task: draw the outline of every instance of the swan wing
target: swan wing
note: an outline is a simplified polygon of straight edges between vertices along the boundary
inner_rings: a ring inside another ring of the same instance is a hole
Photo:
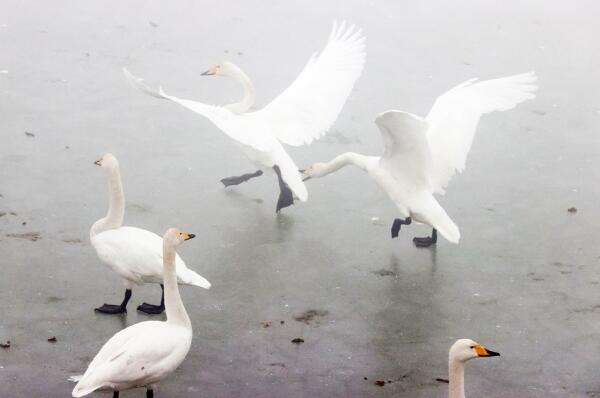
[[[129,82],[135,87],[149,95],[157,98],[166,99],[176,103],[193,112],[201,115],[207,118],[232,139],[260,151],[268,151],[272,146],[273,139],[266,135],[264,129],[256,128],[252,128],[253,120],[244,117],[244,115],[238,115],[233,113],[224,107],[205,104],[197,101],[183,99],[170,95],[166,94],[162,88],[156,90],[149,87],[142,78],[137,77],[132,74],[124,67],[123,72]]]
[[[436,191],[442,194],[446,185],[456,172],[461,172],[465,167],[466,159],[472,144],[478,123],[482,115],[494,111],[503,111],[511,109],[521,102],[534,98],[537,87],[534,83],[537,79],[535,72],[531,72],[512,76],[478,82],[474,78],[460,84],[438,97],[426,118],[429,124],[427,134],[433,157],[433,163],[432,182]]]
[[[395,178],[402,181],[406,185],[416,188],[428,189],[431,185],[429,177],[432,165],[431,155],[426,136],[428,124],[426,120],[418,116],[406,112],[391,110],[379,115],[375,121],[382,135],[385,147],[384,153],[380,160],[380,166],[386,170]]]
[[[120,275],[141,284],[145,278],[152,278],[162,282],[163,272],[163,239],[153,232],[138,228],[125,226],[115,229],[107,230],[93,237],[93,243],[101,260],[117,270]],[[176,269],[179,282],[209,288],[211,284],[207,280],[188,268],[177,253],[176,258]]]
[[[283,92],[264,108],[252,114],[262,122],[277,139],[286,144],[296,146],[307,144],[325,134],[335,121],[361,72],[365,61],[365,39],[360,30],[355,30],[354,26],[346,27],[345,23],[339,24],[335,23],[328,41],[321,54],[314,54],[294,82]]]
[[[182,327],[175,327],[164,322],[156,321],[146,321],[131,326],[119,332],[109,339],[91,362],[83,376],[79,380],[73,391],[73,396],[78,397],[100,388],[110,388],[122,384],[132,386],[142,386],[149,381],[156,381],[176,368],[180,362],[178,358],[189,342],[181,332]]]

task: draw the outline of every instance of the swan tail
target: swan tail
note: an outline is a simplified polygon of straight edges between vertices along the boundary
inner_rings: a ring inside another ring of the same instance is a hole
[[[84,386],[86,385],[81,385],[81,381],[79,381],[77,385],[75,387],[72,392],[72,396],[78,398],[78,397],[82,397],[91,393],[99,388],[99,386],[92,387]],[[79,377],[81,378],[83,376],[71,376],[74,377]],[[68,379],[71,380],[71,378]]]
[[[460,239],[460,232],[458,227],[439,204],[435,198],[430,193],[428,197],[423,199],[418,209],[411,209],[411,211],[417,214],[419,218],[434,228],[447,240],[454,244],[458,244]]]
[[[68,381],[72,382],[77,383],[80,381],[83,376],[84,375],[71,375],[70,377],[69,375]]]
[[[274,152],[274,164],[279,167],[283,179],[300,201],[305,202],[308,198],[308,193],[305,185],[301,177],[298,167],[281,145],[278,145]]]
[[[181,277],[180,277],[183,283],[189,285],[200,287],[207,289],[211,289],[211,283],[206,279],[197,273],[187,268]]]

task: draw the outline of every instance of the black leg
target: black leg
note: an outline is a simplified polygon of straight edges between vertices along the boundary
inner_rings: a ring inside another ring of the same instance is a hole
[[[119,305],[108,304],[104,304],[100,307],[94,309],[97,312],[108,314],[117,314],[126,313],[127,311],[126,309],[128,301],[130,300],[132,293],[131,289],[126,289],[124,298],[123,302]]]
[[[391,234],[392,238],[397,238],[402,225],[410,225],[412,221],[411,217],[407,217],[407,218],[403,220],[398,218],[394,219],[391,229]]]
[[[416,247],[428,247],[435,244],[437,241],[437,230],[434,228],[432,231],[431,237],[417,237],[413,238],[413,241]]]
[[[244,174],[240,176],[236,176],[224,178],[220,180],[225,186],[237,185],[247,181],[253,178],[261,176],[264,173],[260,170],[255,171],[257,172],[252,173]]]
[[[274,164],[273,168],[277,175],[280,189],[280,194],[278,199],[276,211],[278,213],[282,209],[286,207],[290,206],[294,204],[294,200],[292,191],[282,178],[281,173],[279,166],[275,165]]]
[[[147,389],[146,396],[148,398],[153,398],[154,396],[153,390],[151,389]]]
[[[145,302],[137,307],[137,310],[145,313],[153,315],[160,314],[165,310],[164,301],[164,284],[160,284],[162,292],[160,305],[156,305],[150,304]]]
[[[113,394],[113,398],[119,398],[119,391],[114,391]]]

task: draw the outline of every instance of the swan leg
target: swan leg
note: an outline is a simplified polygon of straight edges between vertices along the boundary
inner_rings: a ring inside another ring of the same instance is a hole
[[[413,238],[413,241],[416,247],[428,247],[437,243],[437,230],[434,228],[430,237],[417,237]]]
[[[154,394],[153,389],[147,389],[146,396],[148,398],[153,398],[154,396]]]
[[[277,214],[281,209],[290,206],[294,204],[294,197],[293,193],[285,181],[283,180],[279,166],[275,165],[274,164],[273,168],[277,175],[280,189],[280,193],[277,204],[276,210]]]
[[[113,398],[119,398],[119,391],[114,391],[113,394]]]
[[[104,304],[100,307],[94,309],[97,312],[108,314],[119,314],[127,312],[126,308],[129,300],[130,300],[132,293],[132,289],[126,289],[124,298],[123,302],[119,305],[108,304]]]
[[[391,237],[393,238],[397,238],[402,225],[410,225],[412,221],[411,217],[408,217],[403,220],[398,218],[394,219],[391,229]]]
[[[225,186],[237,185],[247,181],[253,178],[261,176],[263,174],[262,170],[257,170],[256,172],[252,173],[244,174],[240,176],[236,176],[224,178],[220,180],[224,185]]]
[[[159,285],[161,286],[162,292],[160,305],[156,305],[150,304],[145,302],[137,307],[137,310],[145,313],[154,315],[156,314],[160,314],[165,310],[164,299],[164,286],[163,284]]]

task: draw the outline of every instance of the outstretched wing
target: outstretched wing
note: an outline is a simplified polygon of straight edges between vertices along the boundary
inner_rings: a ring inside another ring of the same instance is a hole
[[[157,98],[170,100],[190,110],[207,118],[232,139],[249,146],[259,151],[265,152],[271,149],[273,145],[273,139],[262,132],[252,128],[253,126],[247,123],[245,115],[236,115],[224,107],[210,105],[195,101],[180,98],[166,94],[162,88],[155,90],[146,85],[143,79],[137,77],[132,74],[124,67],[123,72],[127,79],[136,87],[147,94]],[[248,122],[253,123],[251,117]]]
[[[365,60],[365,39],[360,30],[355,30],[353,26],[346,28],[345,22],[338,26],[335,22],[328,43],[320,54],[315,54],[311,57],[301,73],[289,87],[265,107],[253,114],[256,118],[260,118],[269,128],[272,133],[282,142],[289,145],[297,146],[308,144],[326,133],[336,120],[352,88],[362,71]]]
[[[379,164],[397,179],[402,181],[406,188],[412,187],[416,189],[421,188],[426,190],[430,188],[431,155],[426,136],[426,132],[428,125],[426,120],[418,116],[406,112],[390,110],[379,115],[375,121],[381,132],[384,142],[385,150]]]
[[[433,157],[433,164],[432,181],[435,191],[444,194],[444,188],[456,172],[460,172],[464,169],[467,156],[472,144],[477,125],[482,115],[494,111],[503,111],[511,109],[521,102],[534,98],[537,87],[534,83],[537,79],[535,72],[531,72],[497,79],[483,81],[475,83],[476,79],[469,80],[453,88],[439,97],[434,104],[426,118],[429,124],[427,136]]]

